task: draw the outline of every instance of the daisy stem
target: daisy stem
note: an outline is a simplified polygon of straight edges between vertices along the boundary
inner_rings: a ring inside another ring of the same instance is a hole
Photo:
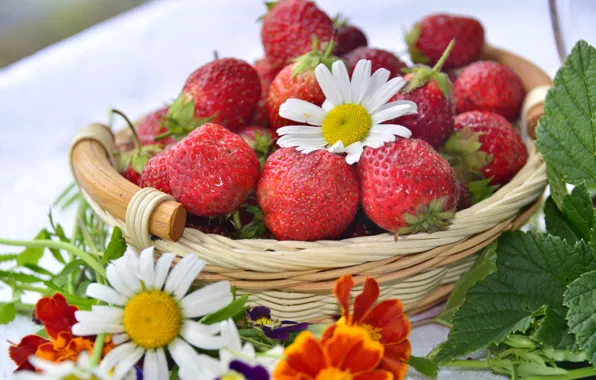
[[[97,335],[94,345],[92,356],[90,360],[89,366],[92,368],[97,366],[99,363],[103,350],[106,333],[102,333]]]
[[[31,248],[52,248],[64,250],[71,253],[82,260],[90,267],[95,270],[97,274],[106,277],[106,269],[94,258],[88,253],[71,244],[59,241],[49,240],[42,240],[24,241],[5,239],[0,239],[0,244],[4,245]]]

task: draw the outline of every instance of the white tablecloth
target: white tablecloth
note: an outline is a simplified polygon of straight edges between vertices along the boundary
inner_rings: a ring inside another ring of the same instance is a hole
[[[29,239],[47,223],[47,213],[51,203],[64,187],[71,182],[67,161],[69,142],[76,131],[93,121],[107,122],[108,107],[116,107],[134,118],[175,98],[188,74],[212,58],[214,48],[223,56],[239,57],[251,62],[263,55],[259,35],[261,25],[254,21],[265,11],[260,1],[222,0],[157,1],[110,20],[55,45],[0,71],[0,236],[18,239]],[[552,34],[546,0],[459,1],[333,0],[317,0],[318,4],[331,15],[340,11],[366,30],[371,45],[399,52],[404,51],[403,30],[427,13],[441,11],[474,15],[484,24],[488,41],[532,60],[552,75],[559,65]],[[6,326],[0,326],[0,378],[8,377],[14,367],[7,356],[7,340],[18,342],[20,337],[37,329],[25,316]],[[424,355],[447,336],[447,330],[436,325],[413,330],[411,337],[414,355]],[[439,379],[487,379],[495,377],[482,373],[463,373],[444,371]],[[69,227],[72,214],[68,213],[59,217]],[[10,295],[5,289],[0,291],[0,299],[7,299]],[[0,252],[15,252],[14,248],[0,247]],[[45,257],[42,262],[50,264],[52,259]],[[414,374],[410,378],[421,378]]]

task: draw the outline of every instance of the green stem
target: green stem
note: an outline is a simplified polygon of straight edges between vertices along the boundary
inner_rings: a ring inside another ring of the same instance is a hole
[[[74,222],[73,227],[70,242],[73,245],[75,245],[78,237],[79,231],[79,226],[76,220],[78,220],[80,215],[85,212],[86,207],[85,206],[85,202],[82,200],[80,200],[77,208],[75,224]],[[76,287],[75,282],[74,273],[70,272],[67,277],[67,286],[68,292],[74,294]],[[73,253],[68,253],[70,261],[72,261],[74,257]]]
[[[516,363],[516,362],[508,360],[489,360],[491,361],[483,360],[452,360],[438,363],[439,366],[444,367],[452,367],[468,369],[491,369],[493,366],[501,364]]]
[[[425,326],[433,323],[441,325],[448,328],[452,328],[453,326],[452,324],[442,320],[437,317],[438,318],[432,318],[419,321],[412,323],[411,324],[411,329]]]
[[[90,267],[95,270],[97,274],[106,277],[106,271],[104,267],[88,253],[81,250],[74,245],[62,242],[50,240],[44,240],[24,241],[5,239],[0,239],[0,244],[4,245],[25,247],[28,248],[50,248],[61,249],[71,253],[85,262]]]
[[[569,380],[580,379],[590,377],[596,375],[596,368],[591,367],[578,368],[580,369],[569,370],[566,374],[549,376],[545,376],[527,377],[523,378],[523,380]]]
[[[14,304],[17,311],[17,312],[21,313],[25,313],[29,314],[33,312],[35,309],[35,305],[33,304],[19,302],[15,302]]]
[[[124,118],[128,125],[132,133],[135,144],[136,149],[139,153],[141,151],[142,147],[139,136],[138,135],[135,128],[134,128],[133,124],[130,120],[125,114],[118,110],[114,109],[112,109],[112,113],[118,114],[119,115]]]
[[[442,67],[449,55],[454,45],[455,40],[451,40],[440,59],[439,60],[435,65],[433,68],[433,71],[437,72],[441,71]]]
[[[501,359],[508,356],[508,355],[512,354],[517,350],[514,348],[510,348],[500,353],[496,356],[496,359]]]
[[[103,350],[106,333],[102,333],[97,335],[94,345],[93,352],[90,360],[89,365],[92,368],[97,367],[101,358],[101,357]]]

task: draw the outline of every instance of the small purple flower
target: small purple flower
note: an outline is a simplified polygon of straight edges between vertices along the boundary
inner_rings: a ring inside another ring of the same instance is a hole
[[[269,308],[262,306],[256,306],[246,312],[248,323],[253,327],[261,329],[268,338],[283,341],[289,339],[289,333],[299,332],[305,330],[310,325],[307,323],[300,323],[293,321],[282,320],[284,321],[271,320],[271,311]]]
[[[270,378],[269,372],[263,366],[257,365],[253,367],[249,365],[238,360],[233,360],[229,366],[230,370],[242,375],[246,380],[269,380]]]

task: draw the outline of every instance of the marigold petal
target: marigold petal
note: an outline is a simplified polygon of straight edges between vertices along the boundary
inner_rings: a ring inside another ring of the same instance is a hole
[[[375,370],[373,371],[364,373],[353,376],[353,380],[394,380],[394,377],[391,372],[386,371],[382,370]]]
[[[55,339],[58,334],[63,331],[71,332],[71,326],[77,322],[74,314],[79,308],[67,304],[66,300],[62,294],[57,293],[50,297],[42,297],[37,303],[35,307],[35,317],[40,320],[44,326],[49,337]]]
[[[398,299],[390,299],[379,303],[372,308],[364,317],[361,322],[376,328],[380,329],[381,341],[385,345],[399,343],[408,338],[411,328],[410,322],[403,313],[403,307],[401,303]]]
[[[335,329],[337,325],[335,324],[328,326],[323,332],[321,336],[320,341],[322,345],[325,345],[330,338],[332,338],[333,335],[335,331]]]
[[[11,345],[8,350],[10,359],[16,364],[18,368],[15,372],[21,370],[26,370],[24,369],[33,370],[34,368],[28,361],[29,356],[34,355],[38,347],[43,344],[50,341],[36,335],[27,335],[16,345]]]
[[[283,378],[283,376],[296,376],[300,374],[314,378],[318,372],[327,366],[321,345],[310,332],[304,330],[296,339],[292,345],[288,346],[284,352],[285,360],[281,362],[287,364],[277,366],[274,374],[274,378]],[[307,379],[310,377],[303,377]]]
[[[355,323],[359,322],[366,314],[379,297],[380,293],[379,285],[376,280],[368,276],[365,281],[362,293],[355,298],[353,314],[352,318]]]
[[[349,302],[350,298],[350,292],[354,285],[354,282],[351,275],[344,275],[337,280],[337,281],[333,292],[340,305],[342,309],[342,315],[348,322],[350,314]]]
[[[407,361],[410,359],[411,347],[409,340],[406,340],[398,344],[385,346],[385,355],[381,364],[381,368],[390,372],[393,374],[395,380],[402,380],[405,378],[407,371]]]
[[[325,343],[324,350],[328,365],[344,370],[348,370],[352,373],[366,372],[375,369],[382,360],[384,352],[384,348],[382,344],[371,339],[368,332],[364,329],[360,327],[343,325],[344,326],[336,326],[333,336]]]

